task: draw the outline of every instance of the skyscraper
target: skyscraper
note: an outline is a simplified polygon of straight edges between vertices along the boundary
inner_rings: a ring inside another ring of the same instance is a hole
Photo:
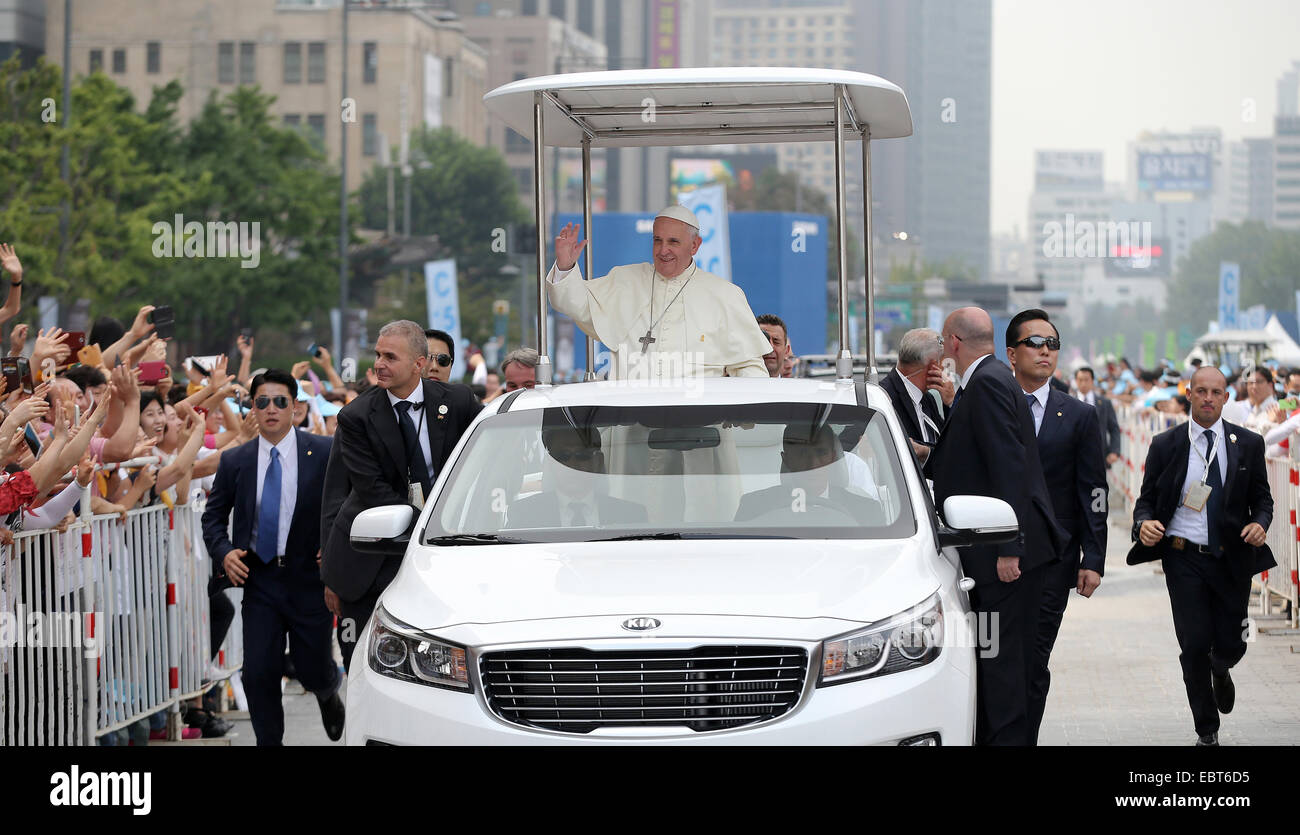
[[[982,279],[988,275],[989,236],[992,15],[991,0],[918,0],[902,3],[891,0],[851,0],[857,32],[857,69],[879,75],[900,85],[908,97],[914,124],[914,136],[873,145],[873,205],[878,206],[875,218],[876,236],[883,239],[906,233],[909,240],[918,240],[927,261],[964,263]]]

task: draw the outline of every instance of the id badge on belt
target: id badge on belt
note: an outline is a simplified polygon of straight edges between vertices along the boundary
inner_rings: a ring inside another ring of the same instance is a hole
[[[1202,483],[1196,483],[1189,488],[1183,504],[1194,511],[1199,512],[1203,509],[1207,500],[1211,493],[1212,489],[1208,484]]]
[[[423,489],[421,484],[417,482],[411,482],[408,488],[408,502],[413,505],[419,510],[423,510],[424,502]]]

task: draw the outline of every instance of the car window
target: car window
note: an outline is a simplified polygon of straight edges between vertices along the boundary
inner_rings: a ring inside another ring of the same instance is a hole
[[[915,533],[914,513],[888,423],[872,409],[796,402],[724,406],[585,407],[526,410],[490,417],[476,427],[435,502],[424,540],[460,535],[499,535],[530,541],[579,541],[657,533],[690,536],[745,536],[807,538],[897,538]]]

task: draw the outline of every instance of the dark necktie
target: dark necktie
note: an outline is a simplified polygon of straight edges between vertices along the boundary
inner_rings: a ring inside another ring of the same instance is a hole
[[[1219,534],[1217,526],[1221,516],[1223,497],[1223,485],[1216,457],[1207,464],[1209,469],[1205,483],[1212,489],[1206,505],[1206,517],[1208,536],[1208,545],[1215,555],[1219,556]],[[1215,435],[1213,431],[1207,430],[1204,434],[1206,445],[1205,456],[1209,456],[1214,448]]]
[[[431,486],[428,474],[428,469],[421,449],[415,424],[410,413],[414,404],[408,401],[400,401],[395,404],[399,417],[399,424],[402,434],[407,461],[408,477],[411,483],[418,483],[422,486],[424,497],[428,498]]]
[[[270,461],[264,479],[258,521],[258,531],[257,554],[265,563],[269,563],[278,556],[278,527],[280,508],[281,484],[281,469],[277,448],[270,448]]]
[[[1036,400],[1035,394],[1027,393],[1026,398],[1030,413],[1031,419],[1035,426],[1035,434],[1037,434],[1037,422],[1034,418],[1034,407]]]
[[[571,520],[570,526],[574,527],[584,527],[588,525],[583,504],[578,502],[574,502],[570,504]]]
[[[949,409],[950,416],[956,408],[964,393],[964,387],[959,387],[956,392],[953,402]]]

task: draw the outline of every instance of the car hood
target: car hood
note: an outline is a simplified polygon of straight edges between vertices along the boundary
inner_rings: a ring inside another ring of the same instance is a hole
[[[622,616],[678,614],[810,619],[833,618],[858,623],[881,621],[922,601],[940,587],[939,562],[931,541],[916,537],[905,540],[690,540],[459,546],[417,546],[408,551],[399,574],[383,595],[382,606],[399,620],[426,631],[466,624],[614,615]]]

